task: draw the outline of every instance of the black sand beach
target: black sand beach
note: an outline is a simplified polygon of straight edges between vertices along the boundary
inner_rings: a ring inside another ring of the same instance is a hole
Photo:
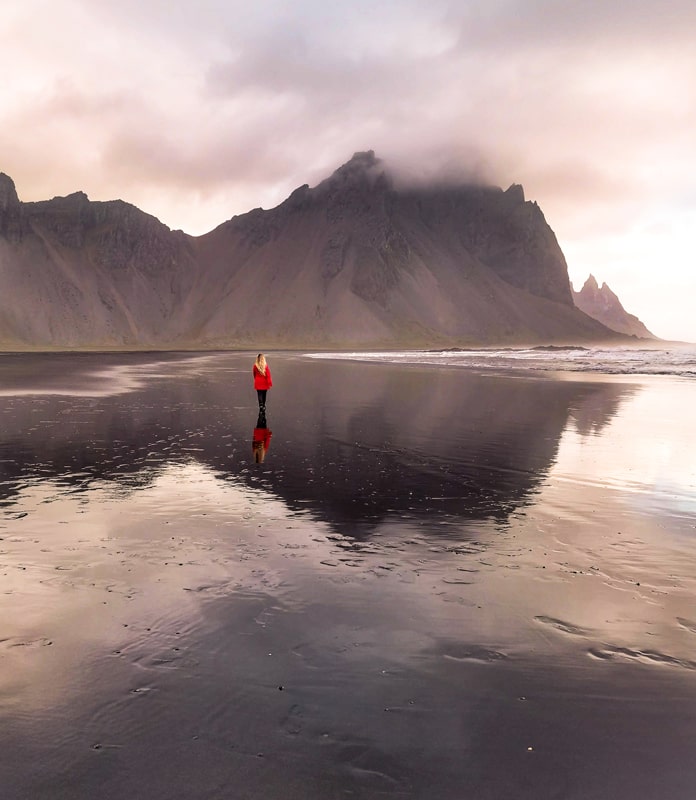
[[[266,410],[271,442],[261,464],[251,449],[257,414],[249,354],[21,355],[0,355],[0,783],[3,799],[179,800],[353,798],[692,800],[696,792],[696,536],[695,381],[668,377],[482,374],[459,368],[323,361],[269,353],[274,381]]]

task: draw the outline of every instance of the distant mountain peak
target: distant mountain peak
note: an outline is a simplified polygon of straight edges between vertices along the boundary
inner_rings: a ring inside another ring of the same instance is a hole
[[[381,163],[381,160],[376,157],[374,150],[368,150],[366,151],[358,151],[354,153],[350,160],[337,169],[336,172],[370,169]]]
[[[371,183],[383,170],[383,162],[377,158],[373,150],[355,152],[351,159],[335,170],[331,177],[327,180],[332,183],[344,183],[364,182],[367,178]]]
[[[600,287],[595,277],[591,273],[579,292],[573,291],[573,299],[577,307],[589,316],[599,321],[612,330],[640,338],[657,339],[636,316],[628,313],[623,306],[618,297],[604,281]]]

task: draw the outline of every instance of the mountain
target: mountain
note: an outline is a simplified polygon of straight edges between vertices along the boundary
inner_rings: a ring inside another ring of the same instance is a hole
[[[579,292],[573,291],[573,298],[576,306],[584,312],[610,329],[626,335],[640,338],[657,339],[637,317],[627,312],[624,308],[616,294],[604,282],[600,288],[594,276],[590,275]]]
[[[299,347],[406,347],[585,342],[618,339],[616,334],[575,307],[563,254],[538,205],[525,200],[521,186],[507,188],[469,185],[424,187],[398,185],[371,151],[357,154],[316,187],[301,186],[274,210],[257,209],[233,218],[199,238],[171,230],[155,218],[122,201],[94,202],[81,192],[40,202],[20,202],[12,179],[0,173],[0,347],[150,348]]]

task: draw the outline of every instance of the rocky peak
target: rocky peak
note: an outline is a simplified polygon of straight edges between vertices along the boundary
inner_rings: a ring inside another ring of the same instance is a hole
[[[84,234],[85,228],[94,225],[94,208],[84,192],[79,191],[66,196],[58,196],[46,201],[33,202],[24,204],[25,215],[28,224],[37,225],[54,233],[60,243],[73,248],[81,247],[84,241]]]
[[[0,236],[16,241],[21,238],[21,204],[19,200],[13,180],[4,173],[0,173]]]
[[[512,184],[504,193],[507,198],[511,200],[516,204],[523,204],[525,201],[525,196],[523,187],[519,184]]]
[[[599,290],[599,295],[607,308],[616,307],[621,310],[625,310],[618,297],[609,287],[604,281]]]
[[[579,292],[573,291],[573,299],[576,306],[585,313],[615,331],[640,338],[656,338],[636,316],[628,313],[623,306],[618,297],[604,281],[600,287],[594,276],[591,273],[582,288]]]
[[[578,298],[581,303],[597,308],[602,308],[606,310],[614,310],[618,313],[625,313],[625,310],[617,296],[604,281],[600,287],[594,276],[591,273],[579,293],[574,293],[576,305],[578,304]]]
[[[376,156],[373,150],[365,151],[355,152],[351,159],[340,167],[333,173],[333,177],[339,176],[345,179],[354,176],[360,175],[373,170],[382,163]]]
[[[19,208],[20,203],[13,180],[9,176],[4,173],[0,172],[0,214],[14,208]]]
[[[594,275],[590,274],[585,283],[581,291],[586,292],[595,292],[599,291],[598,283]]]
[[[384,215],[385,197],[391,187],[391,182],[385,173],[382,161],[375,156],[373,150],[362,152],[356,152],[351,159],[340,167],[329,177],[309,192],[308,198],[325,206],[327,219],[333,223],[340,224],[349,219],[375,219]]]
[[[350,160],[337,169],[330,177],[320,184],[317,188],[321,193],[327,190],[331,192],[355,189],[359,190],[372,189],[377,185],[386,188],[387,182],[382,161],[376,157],[373,150],[355,153]]]

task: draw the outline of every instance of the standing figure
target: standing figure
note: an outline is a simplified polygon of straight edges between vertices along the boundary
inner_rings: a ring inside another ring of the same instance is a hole
[[[259,410],[265,412],[267,390],[273,386],[270,369],[263,354],[259,353],[255,361],[253,368],[254,384],[258,397]]]

